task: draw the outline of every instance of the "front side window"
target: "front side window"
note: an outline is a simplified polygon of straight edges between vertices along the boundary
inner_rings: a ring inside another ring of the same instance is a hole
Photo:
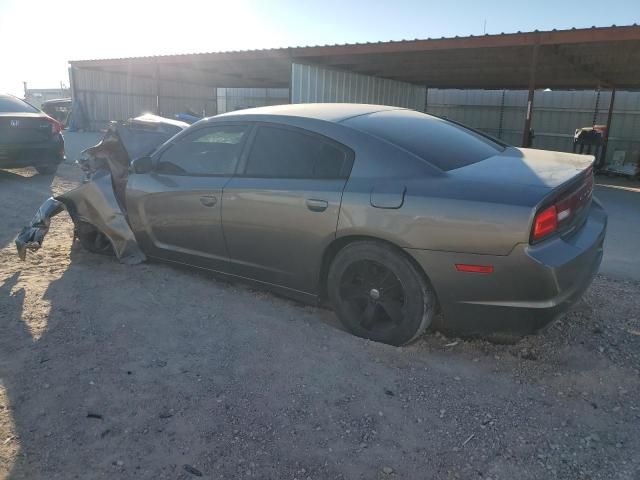
[[[245,174],[252,177],[329,179],[344,178],[348,175],[347,166],[349,159],[346,151],[330,141],[317,136],[290,129],[263,126],[258,129],[248,160]]]
[[[181,138],[161,154],[156,171],[162,173],[184,175],[229,175],[233,174],[240,154],[243,140],[248,130],[247,126],[230,125],[202,128]]]

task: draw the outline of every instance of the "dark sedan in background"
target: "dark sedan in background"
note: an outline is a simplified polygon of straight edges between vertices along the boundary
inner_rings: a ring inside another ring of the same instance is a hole
[[[64,142],[62,134],[63,125],[59,122],[31,105],[13,96],[0,94],[0,168],[16,168],[33,166],[40,174],[55,173],[58,165],[64,160]]]
[[[528,333],[548,323],[581,295],[597,272],[602,256],[607,216],[593,197],[593,157],[512,147],[444,119],[401,108],[354,104],[303,104],[250,109],[201,120],[180,132],[147,156],[134,158],[129,172],[123,133],[109,132],[102,143],[86,152],[109,166],[110,174],[98,168],[91,183],[50,200],[17,240],[18,252],[41,245],[50,214],[66,207],[75,223],[77,236],[92,249],[101,250],[110,243],[118,257],[139,260],[145,256],[203,268],[251,280],[308,302],[328,297],[345,327],[356,335],[400,346],[422,334],[441,310],[440,328],[465,334]]]

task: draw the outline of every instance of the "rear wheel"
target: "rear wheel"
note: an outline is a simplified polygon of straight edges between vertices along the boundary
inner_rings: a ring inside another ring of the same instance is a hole
[[[349,331],[358,336],[397,346],[410,342],[422,334],[430,325],[436,309],[435,294],[424,277],[404,255],[388,245],[373,241],[362,241],[350,244],[339,251],[332,263],[329,271],[327,288],[330,299],[340,320]]]

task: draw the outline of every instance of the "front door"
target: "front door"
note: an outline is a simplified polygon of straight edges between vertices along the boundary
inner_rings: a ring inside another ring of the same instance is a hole
[[[343,189],[350,171],[353,158],[351,150],[327,138],[304,130],[272,125],[259,125],[249,152],[245,157],[245,165],[240,167],[241,172],[225,186],[223,196],[223,224],[230,258],[238,274],[304,292],[315,293],[322,251],[335,236]]]
[[[222,190],[234,173],[249,127],[245,125],[225,125],[205,126],[178,138],[170,145],[154,156],[154,171],[146,174],[130,174],[127,185],[126,200],[129,220],[140,245],[149,256],[216,269],[222,266],[227,254],[221,223]]]

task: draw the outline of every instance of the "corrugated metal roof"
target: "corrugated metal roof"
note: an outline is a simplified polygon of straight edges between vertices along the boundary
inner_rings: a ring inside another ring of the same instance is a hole
[[[521,32],[492,35],[342,44],[187,54],[76,61],[71,62],[73,67],[118,72],[129,75],[153,76],[159,73],[163,78],[181,80],[191,79],[203,84],[233,87],[248,87],[285,86],[290,78],[291,63],[316,64],[337,70],[440,88],[527,88],[529,84],[533,50],[538,50],[535,85],[553,88],[593,88],[597,87],[640,88],[640,27],[635,24],[628,26],[595,27],[579,29]]]
[[[147,59],[167,59],[197,56],[208,56],[233,54],[266,53],[271,52],[288,54],[292,51],[298,50],[315,49],[338,47],[350,47],[384,45],[398,45],[416,42],[443,40],[455,40],[453,39],[466,40],[490,37],[514,37],[523,35],[553,33],[594,31],[609,31],[613,29],[626,29],[639,26],[635,23],[631,25],[621,26],[614,25],[603,27],[599,27],[593,26],[589,28],[554,29],[545,31],[534,30],[533,32],[523,32],[521,31],[497,34],[471,35],[463,37],[457,35],[452,37],[434,37],[394,40],[390,40],[370,42],[340,43],[316,45],[308,45],[288,47],[281,47],[258,49],[250,49],[198,52],[175,54],[164,54],[128,57],[119,57],[72,60],[68,62],[75,65],[80,65],[87,62],[102,62]]]

